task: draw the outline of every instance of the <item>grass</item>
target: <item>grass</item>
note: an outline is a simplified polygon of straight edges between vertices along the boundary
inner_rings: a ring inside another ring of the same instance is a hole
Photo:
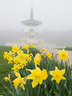
[[[3,86],[3,85],[7,85],[8,87],[8,83],[4,81],[4,77],[8,76],[8,72],[9,73],[12,66],[10,63],[9,65],[7,60],[4,60],[4,59],[3,55],[6,50],[7,52],[13,48],[10,47],[0,46],[0,95],[2,95],[3,94],[5,90]]]
[[[64,49],[68,51],[72,51],[72,47],[68,47],[64,48],[57,48],[61,50]]]
[[[72,47],[66,47],[65,50],[72,51]]]

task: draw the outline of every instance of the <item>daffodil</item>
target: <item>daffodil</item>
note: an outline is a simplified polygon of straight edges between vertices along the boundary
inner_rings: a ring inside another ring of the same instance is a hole
[[[36,57],[34,58],[34,62],[37,66],[38,63],[39,66],[40,62],[40,59]]]
[[[58,52],[59,56],[59,59],[62,59],[64,61],[67,59],[69,59],[68,52],[63,49],[63,50]]]
[[[20,67],[20,65],[18,64],[14,64],[14,67],[11,69],[14,70],[14,73],[19,71]]]
[[[42,53],[44,53],[48,50],[43,48],[42,51]]]
[[[28,61],[24,60],[20,63],[20,67],[23,68],[24,68],[25,65],[26,67],[27,62]]]
[[[42,70],[38,67],[35,68],[37,69],[30,70],[28,69],[26,70],[31,72],[31,74],[27,76],[27,79],[32,79],[33,81],[32,82],[32,86],[33,88],[37,86],[38,84],[42,84],[43,80],[46,80],[48,76],[46,69],[44,69],[41,71]]]
[[[13,63],[13,59],[11,58],[6,59],[8,60],[8,63]]]
[[[20,62],[18,57],[14,57],[13,61],[14,61],[15,64],[18,64]]]
[[[22,89],[25,90],[24,85],[26,84],[25,79],[21,77],[21,76],[17,71],[15,74],[17,78],[13,81],[15,88],[17,88],[20,84],[20,87],[24,88]]]
[[[9,56],[8,52],[4,52],[4,59],[8,59],[9,57]]]
[[[38,52],[35,57],[39,58],[40,62],[42,58],[40,54]]]
[[[4,79],[6,81],[11,81],[10,78],[10,73],[7,78],[6,76]]]
[[[41,61],[41,59],[42,59],[40,54],[38,53],[37,53],[34,59],[34,63],[39,65]]]
[[[25,56],[22,50],[21,53],[18,54],[18,58],[22,60],[26,57]]]
[[[9,53],[9,57],[13,58],[15,56],[14,52],[10,51],[9,51],[8,55]]]
[[[12,51],[14,52],[18,52],[20,48],[20,46],[19,48],[16,44],[15,46],[12,46]]]
[[[30,62],[32,59],[33,54],[26,54],[26,60]]]
[[[67,79],[63,76],[65,72],[65,69],[60,70],[56,67],[55,66],[55,70],[49,72],[51,76],[53,76],[51,80],[57,80],[55,81],[59,84],[62,79],[65,80]]]
[[[35,48],[35,45],[29,44],[30,45],[25,45],[21,48],[24,49],[26,49],[28,54],[29,52],[29,48]]]
[[[40,44],[38,47],[40,48]]]
[[[71,77],[72,75],[72,70],[71,72]]]
[[[31,44],[29,44],[29,48],[35,48],[35,45]]]
[[[49,59],[52,59],[53,55],[49,52],[48,51],[47,55]]]
[[[22,48],[22,49],[26,49],[26,51],[29,47],[29,45],[24,45]]]

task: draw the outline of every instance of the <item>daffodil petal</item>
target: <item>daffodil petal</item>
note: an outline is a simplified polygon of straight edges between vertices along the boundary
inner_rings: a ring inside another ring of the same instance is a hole
[[[62,78],[63,80],[67,80],[66,79],[63,75]]]
[[[32,86],[33,88],[37,86],[38,84],[39,83],[35,80],[32,81]]]
[[[56,72],[58,69],[56,66],[55,68]]]
[[[62,69],[60,72],[61,76],[62,75],[65,73],[65,69]]]
[[[34,76],[31,74],[27,76],[27,79],[34,79]]]
[[[35,68],[40,71],[42,70],[38,67]]]
[[[32,72],[32,70],[28,69],[25,70],[28,71]]]
[[[55,80],[53,76],[51,80]]]
[[[54,76],[54,71],[50,71],[50,73],[49,71],[50,75]]]
[[[17,77],[21,77],[19,73],[17,71],[15,74]]]
[[[56,79],[56,82],[59,84],[61,80],[62,79]]]

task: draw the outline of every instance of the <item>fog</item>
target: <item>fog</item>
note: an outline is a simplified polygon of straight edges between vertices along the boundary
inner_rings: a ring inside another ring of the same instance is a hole
[[[21,21],[25,20],[29,18],[30,18],[30,13],[31,7],[33,7],[34,17],[37,21],[38,20],[42,22],[42,25],[35,28],[35,31],[39,33],[44,39],[46,39],[47,42],[52,42],[52,43],[54,42],[63,43],[61,42],[66,43],[70,43],[71,45],[72,41],[72,36],[71,38],[72,34],[72,0],[0,0],[0,44],[4,44],[5,41],[17,40],[18,39],[25,34],[23,33],[28,30],[28,27],[25,26],[21,24]]]

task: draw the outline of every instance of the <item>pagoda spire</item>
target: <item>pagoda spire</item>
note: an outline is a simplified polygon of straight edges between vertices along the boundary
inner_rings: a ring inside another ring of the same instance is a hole
[[[33,20],[33,8],[31,8],[30,18]]]

